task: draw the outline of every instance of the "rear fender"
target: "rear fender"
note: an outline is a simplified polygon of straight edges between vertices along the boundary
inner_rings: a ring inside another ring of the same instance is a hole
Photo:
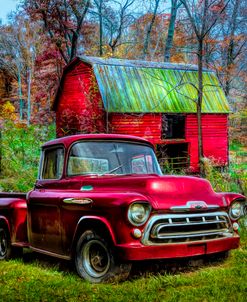
[[[5,216],[1,216],[0,214],[0,226],[8,227],[7,228],[10,235],[10,225],[8,220]]]
[[[24,199],[13,198],[9,198],[5,197],[7,198],[2,198],[0,199],[1,203],[0,207],[2,214],[1,216],[0,214],[0,222],[4,223],[4,224],[8,229],[10,235],[11,241],[13,244],[23,242],[27,242],[27,209],[26,200]]]

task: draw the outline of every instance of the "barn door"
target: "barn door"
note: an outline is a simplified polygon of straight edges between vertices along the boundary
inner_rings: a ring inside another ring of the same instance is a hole
[[[157,155],[161,168],[164,174],[165,173],[175,171],[179,171],[188,169],[190,164],[189,151],[189,144],[187,143],[177,143],[173,144],[165,144],[157,145]]]

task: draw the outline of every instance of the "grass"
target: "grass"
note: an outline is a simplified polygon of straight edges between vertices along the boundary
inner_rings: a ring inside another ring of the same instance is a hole
[[[182,273],[178,270],[174,273],[164,272],[133,273],[130,280],[121,283],[92,285],[79,278],[73,271],[68,263],[60,262],[52,258],[48,258],[32,253],[26,253],[24,259],[16,260],[12,260],[8,262],[4,261],[0,263],[0,301],[70,301],[164,301],[246,301],[247,289],[247,230],[244,226],[241,231],[242,238],[241,247],[237,250],[232,251],[231,256],[224,262],[211,262],[196,269],[188,267],[184,267]],[[142,272],[146,269],[141,269]]]

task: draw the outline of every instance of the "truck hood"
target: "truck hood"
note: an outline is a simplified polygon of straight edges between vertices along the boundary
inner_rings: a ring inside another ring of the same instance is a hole
[[[82,189],[83,191],[83,187],[87,188],[91,186],[93,192],[126,193],[131,193],[132,197],[134,192],[136,194],[136,200],[148,200],[151,204],[153,208],[157,210],[162,209],[170,209],[179,211],[204,208],[212,208],[226,207],[227,203],[222,194],[217,194],[212,188],[211,184],[206,180],[197,177],[181,176],[167,176],[149,175],[141,176],[132,175],[130,176],[116,176],[93,177],[84,179]]]

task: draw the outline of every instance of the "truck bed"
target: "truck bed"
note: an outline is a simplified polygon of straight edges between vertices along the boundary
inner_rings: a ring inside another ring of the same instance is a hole
[[[27,193],[13,192],[0,192],[0,198],[17,198],[26,199],[26,197]]]

